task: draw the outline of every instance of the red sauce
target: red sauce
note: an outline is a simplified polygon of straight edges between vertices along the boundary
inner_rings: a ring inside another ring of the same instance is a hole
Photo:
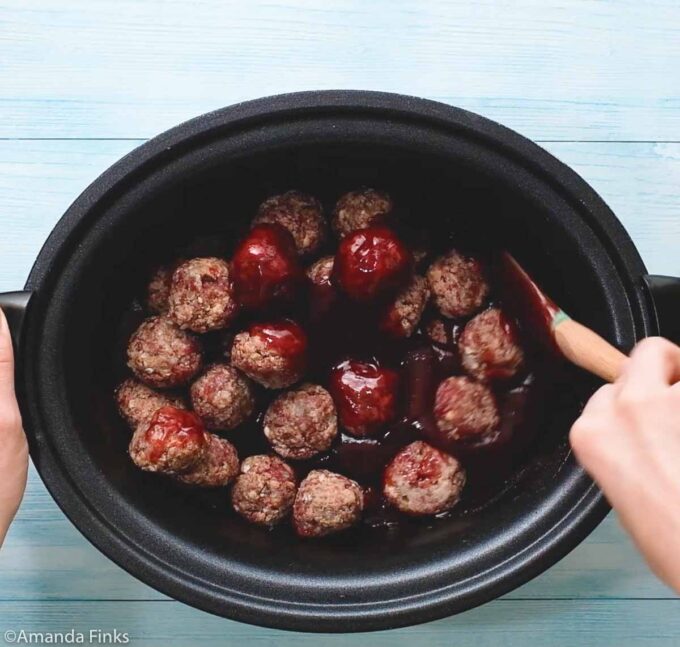
[[[170,445],[177,447],[185,447],[191,444],[199,445],[206,443],[206,437],[204,427],[200,418],[192,412],[170,406],[165,406],[156,411],[151,419],[145,435],[150,448],[148,455],[152,463],[158,461]]]
[[[304,283],[304,273],[300,265],[294,241],[290,233],[279,225],[269,224],[255,226],[237,248],[232,259],[232,272],[237,300],[247,308],[261,309],[277,302],[288,301],[294,297]]]
[[[399,381],[398,374],[393,370],[379,366],[376,362],[366,362],[355,360],[346,360],[332,370],[331,374],[329,388],[337,407],[341,425],[352,434],[359,436],[374,435],[388,423],[395,419],[397,410],[397,392]]]
[[[412,273],[414,263],[412,254],[391,229],[383,226],[376,226],[360,230],[344,238],[337,251],[333,270],[333,280],[343,292],[351,298],[361,302],[371,301],[394,292],[406,282]]]
[[[282,355],[289,357],[304,357],[307,351],[307,337],[305,332],[300,325],[291,320],[282,320],[282,321],[252,324],[249,329],[249,332],[252,337],[257,337],[264,341],[268,346]]]

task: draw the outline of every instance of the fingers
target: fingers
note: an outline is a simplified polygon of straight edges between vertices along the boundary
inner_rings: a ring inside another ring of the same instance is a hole
[[[7,321],[5,316],[0,308],[0,402],[14,400],[14,359],[12,341]]]
[[[680,380],[680,347],[663,338],[654,337],[643,340],[635,347],[621,377],[616,383],[621,396],[628,396],[633,399],[640,399],[666,388]]]
[[[616,387],[612,384],[606,384],[598,389],[591,397],[583,410],[581,415],[588,415],[604,409],[611,406],[616,396]]]

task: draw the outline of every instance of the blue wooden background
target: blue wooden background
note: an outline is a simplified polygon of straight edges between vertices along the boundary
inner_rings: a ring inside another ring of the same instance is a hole
[[[147,138],[189,117],[241,100],[285,91],[331,88],[374,89],[420,95],[477,111],[528,135],[582,174],[605,198],[631,233],[651,272],[680,274],[680,5],[679,1],[520,1],[290,0],[272,1],[168,0],[0,1],[0,290],[20,288],[47,233],[77,194],[106,167]],[[504,598],[457,617],[407,629],[364,635],[319,637],[255,628],[217,618],[177,603],[136,581],[92,548],[64,518],[32,470],[24,503],[0,556],[0,645],[4,630],[118,629],[130,633],[132,644],[167,645],[301,645],[466,645],[644,647],[680,644],[680,601],[652,577],[611,514],[591,537],[554,568]]]

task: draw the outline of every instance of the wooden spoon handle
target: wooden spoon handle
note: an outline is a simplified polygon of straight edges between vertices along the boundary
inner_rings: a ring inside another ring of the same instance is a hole
[[[592,330],[569,318],[564,318],[554,326],[553,333],[556,344],[567,359],[582,368],[600,377],[608,382],[613,382],[619,377],[628,358],[620,351]]]

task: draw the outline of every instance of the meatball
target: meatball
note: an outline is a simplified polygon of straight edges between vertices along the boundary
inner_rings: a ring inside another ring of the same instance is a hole
[[[169,307],[168,299],[175,265],[165,265],[158,268],[153,274],[147,288],[147,304],[150,310],[159,314],[166,314]]]
[[[481,381],[501,380],[510,378],[518,373],[524,363],[524,353],[518,342],[515,327],[499,308],[490,308],[475,317],[467,323],[459,339],[459,350],[463,367],[469,374]]]
[[[255,225],[237,248],[232,259],[232,269],[237,298],[239,303],[250,309],[261,309],[276,303],[290,301],[297,293],[304,281],[304,273],[299,262],[294,239],[287,229],[277,224],[266,224]]]
[[[382,317],[380,323],[380,328],[392,337],[401,338],[407,338],[411,336],[418,326],[430,294],[426,279],[421,276],[414,276],[406,288],[400,292],[394,302],[389,305]]]
[[[452,509],[459,500],[466,478],[464,469],[454,457],[441,451],[422,441],[417,441],[408,445],[397,454],[384,472],[384,495],[391,505],[404,513],[412,515],[434,515]]]
[[[332,226],[337,235],[342,238],[354,231],[385,222],[393,210],[393,204],[391,198],[385,193],[370,188],[349,192],[340,197],[335,206],[332,218]]]
[[[487,386],[464,377],[450,377],[441,382],[436,392],[434,410],[437,427],[444,435],[446,441],[453,441],[483,438],[489,434],[495,432],[500,421],[495,398]]]
[[[168,299],[169,308],[168,315],[180,328],[202,333],[227,327],[233,320],[237,311],[237,307],[228,263],[218,258],[209,257],[207,258],[195,258],[181,263],[174,272]]]
[[[481,264],[475,259],[463,255],[453,250],[431,263],[427,273],[427,277],[434,301],[442,315],[449,318],[457,318],[471,315],[482,306],[489,293],[489,286],[482,272]]]
[[[160,388],[170,388],[180,386],[188,382],[199,371],[202,360],[201,349],[195,337],[179,328],[176,324],[164,317],[156,316],[145,320],[133,334],[130,339],[127,350],[128,366],[139,379],[150,386]]]
[[[208,446],[208,436],[200,419],[194,413],[170,406],[166,406],[157,410],[146,425],[139,426],[133,435],[129,448],[129,453],[134,463],[144,471],[161,472],[172,475],[191,469],[203,460]]]
[[[297,489],[295,475],[291,467],[278,457],[265,455],[258,455],[247,458],[241,465],[241,471],[234,484],[231,494],[232,504],[236,512],[252,523],[269,526],[275,525],[286,517],[292,509]]]
[[[438,317],[432,317],[427,322],[424,327],[426,335],[432,342],[441,346],[445,346],[449,345],[451,341],[450,336],[450,327],[446,321]]]
[[[329,388],[337,409],[342,427],[351,434],[360,437],[376,434],[396,417],[399,378],[396,372],[373,363],[354,360],[347,360],[333,369],[330,379]]]
[[[313,285],[321,287],[326,286],[331,286],[331,278],[334,262],[334,256],[325,256],[313,263],[306,271],[306,275]]]
[[[149,387],[133,378],[129,378],[120,384],[115,391],[116,400],[120,414],[132,429],[136,429],[141,424],[148,423],[155,412],[165,406],[172,406],[183,409],[185,406],[180,397],[172,397],[155,391]]]
[[[200,416],[207,428],[212,429],[230,430],[235,428],[246,420],[253,412],[255,401],[251,382],[234,367],[224,364],[216,364],[211,367],[193,383],[190,389],[191,400],[194,411]]]
[[[283,194],[270,197],[261,204],[253,221],[253,225],[272,223],[280,225],[289,231],[293,238],[299,255],[307,255],[316,252],[325,239],[326,225],[321,205],[317,199],[297,191],[289,191]]]
[[[203,487],[225,487],[237,476],[239,469],[239,458],[236,450],[230,442],[214,434],[208,434],[206,448],[202,458],[188,470],[175,475],[177,479],[186,484]]]
[[[231,350],[231,360],[233,365],[249,377],[267,388],[276,389],[288,387],[301,379],[306,368],[307,358],[307,337],[302,328],[293,321],[284,320],[282,321],[251,325],[247,330],[236,335]]]
[[[383,226],[375,226],[357,231],[343,239],[338,248],[335,258],[333,272],[333,281],[343,292],[356,301],[366,302],[395,294],[409,282],[413,269],[413,257],[410,251],[391,229]]]
[[[359,521],[363,508],[364,498],[362,489],[356,482],[341,475],[325,470],[312,470],[300,485],[294,502],[293,515],[294,528],[300,537],[320,537],[349,528]]]
[[[305,384],[295,390],[282,394],[269,407],[264,418],[263,429],[266,437],[276,452],[285,458],[296,459],[307,459],[321,452],[328,450],[337,434],[337,418],[334,403],[329,393],[319,385]]]

